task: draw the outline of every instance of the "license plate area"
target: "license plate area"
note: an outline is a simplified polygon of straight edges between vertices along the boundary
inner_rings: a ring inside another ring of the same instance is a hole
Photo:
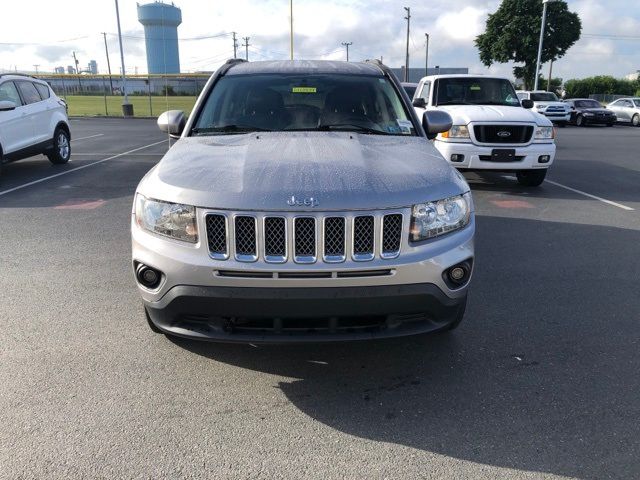
[[[516,161],[516,149],[492,149],[491,160],[493,162],[512,162]]]

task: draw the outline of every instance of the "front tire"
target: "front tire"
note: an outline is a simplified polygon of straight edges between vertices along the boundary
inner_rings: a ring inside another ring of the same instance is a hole
[[[576,118],[575,122],[576,126],[581,127],[582,127],[585,125],[584,118],[582,115],[578,115]]]
[[[632,117],[632,121],[631,122],[634,127],[640,127],[640,115],[636,114]]]
[[[547,169],[538,169],[534,170],[527,170],[521,171],[516,173],[517,180],[520,185],[530,187],[536,187],[541,185],[544,181],[547,173]]]
[[[69,161],[71,154],[70,136],[65,129],[58,127],[55,131],[53,139],[53,150],[49,153],[46,154],[52,164],[58,165],[67,163]]]

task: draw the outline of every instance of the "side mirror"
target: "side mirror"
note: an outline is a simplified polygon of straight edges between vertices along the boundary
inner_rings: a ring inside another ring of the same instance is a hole
[[[415,98],[412,103],[414,107],[422,108],[426,108],[426,103],[424,98],[420,97],[416,98]]]
[[[531,109],[534,107],[534,103],[532,100],[528,99],[523,99],[521,102],[522,107],[526,109]]]
[[[436,110],[430,110],[423,113],[422,125],[430,140],[436,138],[437,134],[448,131],[452,128],[453,121],[450,115],[444,111]]]
[[[179,138],[183,131],[186,123],[186,118],[183,111],[177,110],[172,110],[162,113],[158,118],[157,123],[160,130],[169,134],[173,138]]]
[[[9,111],[14,110],[17,106],[14,102],[10,101],[0,101],[0,111]]]

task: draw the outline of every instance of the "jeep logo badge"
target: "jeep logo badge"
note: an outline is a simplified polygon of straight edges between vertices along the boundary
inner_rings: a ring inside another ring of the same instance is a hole
[[[319,201],[313,197],[297,198],[293,194],[287,201],[288,206],[300,206],[315,207],[319,205]]]
[[[511,136],[511,132],[502,130],[504,131],[501,131],[497,132],[497,135],[502,138],[506,138]]]

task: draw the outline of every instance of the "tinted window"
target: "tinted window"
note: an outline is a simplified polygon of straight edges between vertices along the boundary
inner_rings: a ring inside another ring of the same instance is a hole
[[[48,86],[36,83],[34,83],[35,86],[42,100],[48,99],[50,96],[50,92]]]
[[[435,91],[436,105],[475,105],[499,105],[520,107],[520,102],[512,85],[508,80],[504,79],[480,78],[471,78],[459,77],[457,78],[442,78],[437,80],[434,85]]]
[[[34,103],[41,101],[41,98],[33,83],[25,81],[16,82],[21,94],[25,104],[29,104]]]
[[[390,81],[383,77],[330,74],[257,74],[253,75],[233,75],[222,77],[212,89],[196,122],[192,134],[205,134],[234,133],[259,130],[345,130],[385,134],[416,134],[400,96]]]
[[[550,92],[545,92],[541,93],[531,93],[530,98],[532,100],[535,102],[544,101],[558,101],[557,97],[554,93]]]
[[[601,104],[598,102],[594,100],[582,100],[580,101],[576,101],[575,103],[577,107],[582,108],[601,108]]]
[[[10,101],[14,103],[18,106],[22,105],[21,99],[15,86],[13,82],[8,81],[0,85],[0,101]]]

